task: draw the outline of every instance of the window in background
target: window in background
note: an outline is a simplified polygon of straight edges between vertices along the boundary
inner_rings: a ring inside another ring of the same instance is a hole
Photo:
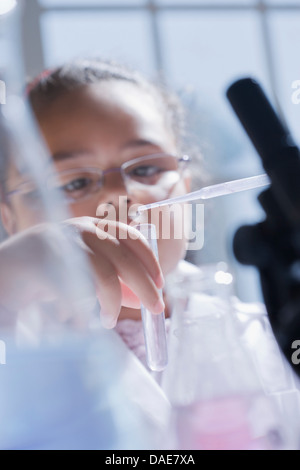
[[[292,80],[300,80],[297,44],[300,39],[300,0],[126,0],[40,0],[41,7],[39,11],[45,64],[50,66],[85,53],[111,57],[135,66],[152,78],[162,70],[168,84],[181,93],[192,114],[191,127],[197,137],[211,173],[211,181],[221,181],[262,172],[259,158],[241,128],[225,97],[226,88],[234,79],[251,75],[259,79],[274,103],[278,99],[292,129],[298,135],[300,107],[291,104]],[[231,241],[236,228],[243,223],[260,220],[262,213],[256,199],[257,192],[253,191],[213,201],[206,208],[206,233],[205,248],[197,256],[199,263],[226,259],[236,272],[238,295],[245,301],[260,299],[257,271],[237,265],[231,253]],[[27,0],[34,3],[38,0]]]
[[[42,35],[45,54],[45,60],[46,66],[51,67],[71,58],[87,55],[114,59],[138,68],[145,73],[149,74],[154,72],[154,59],[152,54],[149,18],[145,12],[123,12],[116,14],[105,12],[97,14],[91,13],[78,13],[74,12],[66,13],[58,13],[52,12],[45,14],[42,18]]]
[[[260,162],[243,132],[226,99],[225,93],[228,86],[237,79],[248,76],[256,77],[270,92],[265,63],[264,51],[261,46],[262,38],[260,19],[257,12],[249,11],[246,15],[242,12],[204,12],[162,13],[161,22],[166,77],[178,89],[183,86],[188,88],[193,112],[196,117],[193,130],[198,136],[211,177],[208,179],[212,183],[263,173]],[[251,272],[240,267],[231,257],[231,241],[236,228],[242,223],[256,221],[259,211],[254,192],[248,192],[207,202],[205,209],[205,245],[203,250],[197,254],[199,262],[217,261],[221,259],[234,264],[238,277],[242,269],[246,274]],[[254,284],[248,281],[239,286],[239,296],[248,300],[254,295],[250,287]]]
[[[273,5],[280,6],[284,9],[289,8],[289,6],[300,6],[300,0],[265,0],[265,3],[269,5]]]
[[[239,12],[232,12],[162,13],[160,19],[162,46],[164,53],[165,74],[168,80],[178,89],[182,87],[189,87],[196,92],[199,103],[204,107],[210,108],[212,113],[226,128],[230,110],[225,97],[226,88],[235,80],[247,76],[255,77],[271,92],[264,51],[261,46],[262,40],[262,35],[259,15],[255,12],[250,11],[246,14]],[[230,165],[230,161],[226,162]]]
[[[130,5],[145,5],[147,2],[147,0],[129,0],[131,1],[125,0],[39,0],[39,2],[42,6],[51,7],[62,7],[67,6],[71,7],[76,6],[80,6],[84,7],[89,6],[94,6],[105,5],[107,6],[116,5],[120,6],[124,4],[125,6],[129,4]]]
[[[276,72],[276,77],[278,93],[281,104],[289,126],[296,140],[300,145],[300,93],[297,94],[297,102],[293,102],[292,98],[293,94],[296,90],[292,88],[293,82],[300,81],[300,54],[299,50],[300,38],[300,8],[298,12],[274,12],[269,15],[269,22],[272,32]],[[300,0],[298,0],[298,4],[300,5]]]
[[[239,6],[252,5],[257,4],[257,0],[189,0],[187,3],[190,5],[205,5],[209,7],[212,5],[223,6],[234,5]],[[184,10],[185,5],[183,0],[157,0],[157,3],[165,5],[182,5],[182,6]]]

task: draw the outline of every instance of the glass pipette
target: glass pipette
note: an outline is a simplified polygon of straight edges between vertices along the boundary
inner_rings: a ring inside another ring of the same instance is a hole
[[[140,206],[138,210],[138,213],[148,210],[164,206],[199,200],[204,200],[244,191],[258,188],[270,185],[270,179],[265,173],[260,175],[244,178],[204,187],[199,190],[180,196],[149,204]]]

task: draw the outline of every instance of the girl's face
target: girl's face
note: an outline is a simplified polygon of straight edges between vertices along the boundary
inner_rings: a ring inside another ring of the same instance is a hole
[[[78,91],[73,91],[58,99],[37,116],[40,127],[50,150],[56,169],[59,173],[79,170],[82,175],[87,168],[105,171],[120,168],[123,164],[140,157],[158,154],[177,155],[176,143],[160,103],[155,101],[155,97],[133,85],[122,81],[111,81],[98,84],[90,85]],[[120,171],[116,170],[105,174],[102,187],[87,198],[70,203],[69,210],[72,217],[91,216],[99,215],[99,206],[103,208],[107,204],[116,209],[117,221],[122,210],[122,220],[124,223],[124,209],[126,215],[133,204],[153,203],[157,198],[160,190],[148,193],[142,190],[131,193],[126,188]],[[158,244],[161,265],[165,274],[171,271],[185,255],[186,243],[185,238],[176,239],[172,235],[176,221],[170,216],[169,219],[171,236],[164,237],[160,228]],[[20,231],[38,222],[30,209],[30,204],[25,205],[23,198],[15,196],[2,214],[7,230],[11,233]],[[181,178],[168,188],[167,194],[162,187],[162,199],[185,193],[189,188],[189,180],[186,172]],[[17,187],[23,178],[12,168],[10,171],[8,184],[10,188]],[[127,223],[132,222],[127,215]]]

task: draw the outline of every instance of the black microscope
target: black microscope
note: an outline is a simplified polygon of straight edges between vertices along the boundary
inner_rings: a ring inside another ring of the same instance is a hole
[[[270,187],[259,195],[258,199],[265,213],[265,220],[255,225],[241,227],[234,236],[233,247],[237,260],[243,264],[256,266],[259,271],[263,296],[273,331],[277,341],[286,358],[296,373],[300,376],[300,152],[285,124],[280,119],[265,94],[261,86],[254,79],[247,78],[236,81],[227,91],[227,97],[236,114],[261,158],[263,166],[271,181]]]

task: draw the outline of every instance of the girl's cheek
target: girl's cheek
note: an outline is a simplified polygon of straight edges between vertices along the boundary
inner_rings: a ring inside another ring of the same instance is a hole
[[[159,260],[164,276],[166,276],[172,272],[177,266],[179,262],[185,258],[186,250],[186,241],[183,239],[169,239],[165,240],[161,238],[158,242]]]
[[[132,292],[130,288],[121,281],[120,280],[121,285],[122,297],[122,306],[130,308],[139,309],[141,308],[141,303],[138,297]]]
[[[45,215],[42,210],[34,210],[29,208],[23,204],[16,204],[14,208],[15,228],[15,233],[21,232],[46,221]]]

